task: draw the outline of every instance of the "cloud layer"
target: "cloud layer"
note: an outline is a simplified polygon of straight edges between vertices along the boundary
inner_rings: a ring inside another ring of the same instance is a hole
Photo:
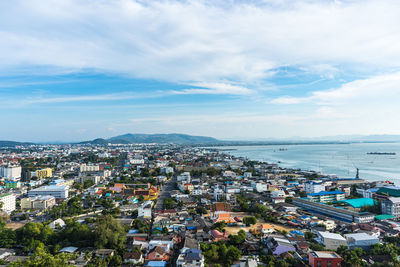
[[[312,72],[323,71],[325,75],[336,71],[336,66],[369,70],[377,68],[398,68],[400,63],[400,33],[397,28],[400,5],[398,1],[291,1],[200,1],[143,1],[125,0],[105,1],[83,0],[43,0],[21,1],[3,1],[0,5],[0,66],[6,68],[30,65],[51,66],[73,70],[90,69],[126,74],[133,77],[159,79],[176,82],[219,82],[223,80],[246,83],[264,79],[273,73],[275,69],[285,66],[300,66]]]

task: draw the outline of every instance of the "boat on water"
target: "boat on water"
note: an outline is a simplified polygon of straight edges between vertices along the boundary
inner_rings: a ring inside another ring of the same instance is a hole
[[[368,152],[367,155],[396,155],[396,153],[394,152]]]

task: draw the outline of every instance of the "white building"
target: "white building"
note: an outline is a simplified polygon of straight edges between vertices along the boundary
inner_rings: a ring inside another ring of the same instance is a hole
[[[16,209],[16,197],[15,195],[10,193],[5,193],[7,194],[1,194],[0,197],[0,202],[3,203],[2,210],[8,213],[10,213]]]
[[[68,186],[55,186],[51,185],[49,186],[42,186],[38,188],[30,190],[28,193],[28,197],[42,196],[47,195],[53,196],[57,199],[64,199],[68,198],[69,188]]]
[[[388,214],[392,215],[396,217],[396,219],[400,218],[400,197],[390,197],[390,198],[383,200],[381,204],[381,208],[382,214]]]
[[[366,234],[368,233],[355,233],[351,234],[346,234],[344,235],[350,248],[358,247],[367,249],[371,246],[375,244],[379,243],[379,238],[376,237],[372,235]]]
[[[304,183],[304,191],[307,193],[317,193],[323,191],[325,191],[325,185],[322,183],[311,181],[309,182]]]
[[[180,182],[189,182],[191,181],[191,177],[190,172],[183,172],[183,173],[177,176],[177,181]]]
[[[152,213],[153,201],[145,201],[142,205],[138,210],[138,217],[149,218],[153,217],[152,216]]]
[[[20,180],[21,176],[21,166],[14,166],[9,165],[5,166],[1,166],[0,169],[0,177],[3,177],[7,179],[7,180],[16,181]]]
[[[98,171],[100,170],[100,166],[98,165],[88,165],[84,163],[80,165],[80,172],[93,172]]]
[[[336,250],[338,247],[343,246],[347,246],[347,242],[345,238],[339,234],[327,232],[317,232],[318,236],[317,240],[320,244],[324,245],[326,249],[331,250]]]

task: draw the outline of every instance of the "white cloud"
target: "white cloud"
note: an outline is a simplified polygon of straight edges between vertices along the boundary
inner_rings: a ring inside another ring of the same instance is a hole
[[[285,96],[274,99],[271,102],[275,104],[294,104],[309,103],[337,105],[347,103],[350,101],[358,102],[363,101],[371,101],[384,99],[389,102],[395,99],[400,99],[400,72],[396,72],[396,73],[380,75],[365,79],[357,80],[344,84],[338,88],[328,90],[314,91],[310,96],[302,97],[295,97]]]
[[[251,83],[264,78],[280,66],[299,66],[311,71],[334,75],[337,66],[366,69],[377,68],[396,68],[400,66],[400,33],[397,28],[400,3],[394,0],[378,1],[373,0],[344,2],[326,1],[261,1],[217,3],[203,0],[183,1],[148,1],[118,0],[112,1],[44,0],[21,1],[3,1],[0,5],[0,67],[5,70],[15,67],[44,65],[71,70],[92,69],[127,74],[135,77],[160,79],[176,82],[195,82],[204,81],[212,83],[227,80],[246,83]]]
[[[171,91],[171,93],[176,94],[220,94],[243,95],[249,95],[254,93],[254,91],[242,86],[225,83],[215,83],[199,82],[197,83],[193,83],[189,85],[193,86],[198,88],[192,88],[181,90],[177,90]]]

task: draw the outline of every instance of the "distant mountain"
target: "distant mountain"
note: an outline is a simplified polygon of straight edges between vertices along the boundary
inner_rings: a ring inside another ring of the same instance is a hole
[[[184,144],[211,144],[220,143],[220,141],[216,139],[211,137],[199,136],[194,136],[183,134],[132,134],[128,133],[130,134],[126,134],[109,138],[110,139],[103,139],[99,138],[91,141],[81,142],[81,144],[105,144],[109,143],[118,144],[125,144],[148,143],[154,143],[161,144],[165,143]]]
[[[28,142],[24,142],[8,141],[0,141],[0,147],[11,147],[22,146],[33,145],[33,143]]]

